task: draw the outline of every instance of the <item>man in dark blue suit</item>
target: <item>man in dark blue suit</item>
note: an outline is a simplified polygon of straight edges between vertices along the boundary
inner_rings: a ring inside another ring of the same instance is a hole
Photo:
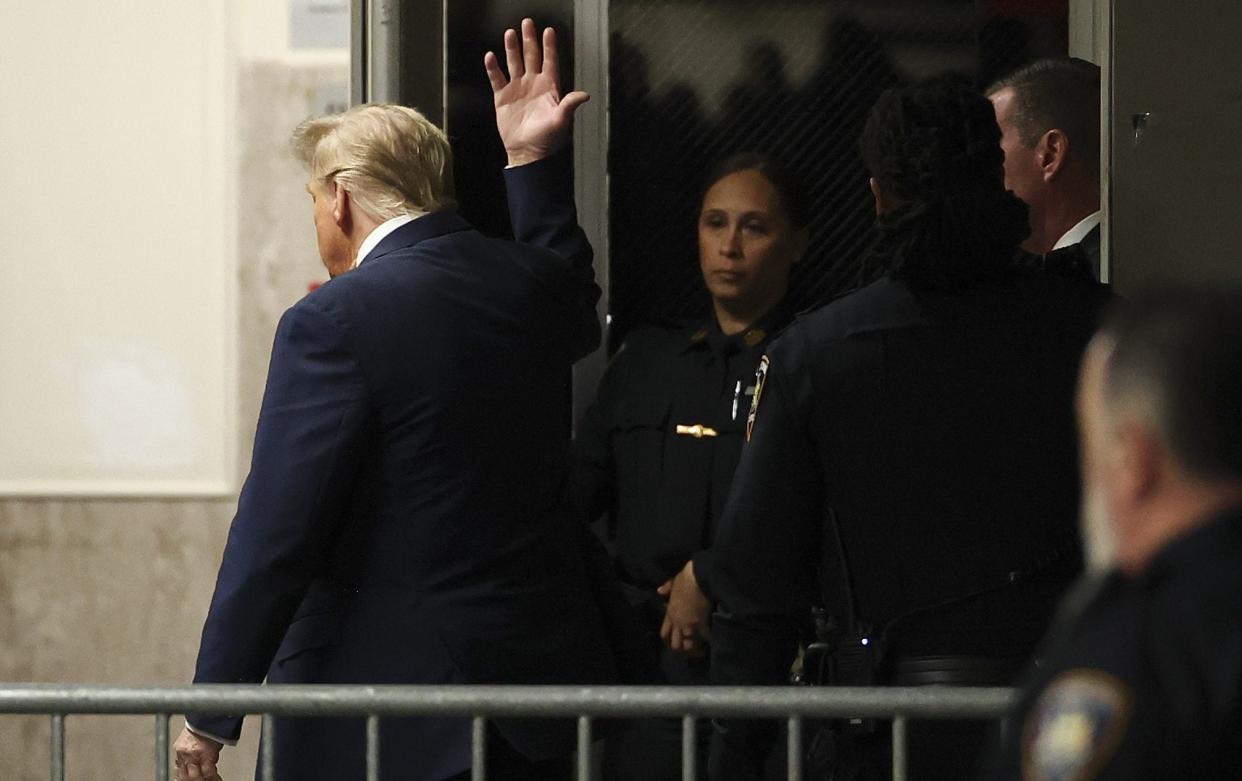
[[[451,176],[450,148],[443,133],[415,111],[397,106],[369,106],[305,123],[295,133],[295,147],[309,168],[319,249],[333,279],[287,310],[277,330],[249,476],[241,493],[203,634],[194,682],[421,684],[452,683],[588,684],[618,682],[619,674],[583,535],[568,520],[562,500],[567,476],[564,392],[567,369],[600,341],[590,247],[576,225],[564,140],[583,92],[559,96],[554,33],[545,30],[542,51],[532,21],[524,21],[524,54],[514,30],[505,35],[510,81],[488,55],[500,130],[512,163],[506,173],[516,237],[530,246],[485,238],[446,206]],[[275,731],[276,767],[281,779],[349,779],[363,776],[363,726],[357,719],[281,719]],[[470,769],[468,719],[385,719],[381,737],[383,778],[439,781]],[[497,778],[549,778],[549,766],[574,748],[572,724],[497,722],[489,771]],[[191,714],[177,745],[177,779],[214,779],[220,745],[239,738],[241,717]]]

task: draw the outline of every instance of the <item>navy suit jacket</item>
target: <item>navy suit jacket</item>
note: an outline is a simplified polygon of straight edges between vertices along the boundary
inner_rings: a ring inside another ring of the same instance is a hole
[[[278,326],[249,475],[239,499],[202,638],[194,681],[301,683],[613,683],[619,679],[584,540],[566,514],[567,457],[566,392],[568,367],[597,346],[600,338],[590,248],[573,218],[572,185],[567,154],[506,172],[516,236],[539,247],[483,237],[451,210],[422,217],[394,231],[354,270],[327,283],[288,310]],[[383,734],[385,777],[441,779],[469,767],[469,723],[462,719],[390,720]],[[277,763],[282,778],[361,777],[361,726],[288,720],[277,722]],[[573,747],[573,725],[501,722],[500,731],[520,752],[538,760]],[[240,717],[192,714],[193,726],[228,739],[240,734]]]

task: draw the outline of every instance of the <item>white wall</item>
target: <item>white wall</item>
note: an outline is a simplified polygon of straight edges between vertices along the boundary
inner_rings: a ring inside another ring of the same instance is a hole
[[[347,63],[348,50],[294,48],[290,37],[291,0],[200,2],[196,0],[49,0],[39,3],[5,3],[0,11],[0,91],[6,103],[0,146],[6,150],[6,187],[0,189],[0,237],[6,273],[0,292],[0,495],[229,495],[235,488],[236,454],[236,152],[238,128],[235,93],[239,63],[259,60],[285,62],[294,67]],[[344,80],[323,86],[323,103],[335,102]]]
[[[0,189],[0,238],[6,271],[0,304],[0,492],[21,494],[228,493],[234,479],[234,230],[229,198],[232,115],[231,54],[225,6],[191,0],[110,0],[92,3],[48,0],[40,3],[6,3],[0,15],[0,92],[7,102],[0,142],[6,153],[6,187]]]
[[[187,0],[51,0],[44,3],[0,1],[0,83],[5,104],[0,123],[6,154],[0,199],[0,256],[6,272],[0,284],[0,331],[13,332],[31,318],[53,320],[15,370],[6,353],[13,341],[0,337],[0,398],[44,362],[82,373],[87,361],[53,343],[44,333],[64,326],[42,312],[70,294],[81,296],[85,311],[65,314],[65,321],[96,316],[93,298],[149,307],[137,290],[152,290],[158,279],[130,279],[122,265],[147,252],[144,216],[166,213],[196,239],[183,238],[204,265],[190,269],[157,266],[163,255],[147,260],[190,308],[164,302],[172,326],[206,311],[193,293],[218,282],[234,291],[234,316],[206,330],[232,328],[234,336],[221,350],[237,366],[235,381],[219,392],[235,412],[217,435],[233,442],[233,489],[246,468],[275,325],[280,314],[306,292],[308,282],[327,278],[318,258],[301,168],[286,151],[293,125],[321,108],[320,95],[345,86],[347,53],[292,51],[287,38],[287,0],[231,0],[193,4]],[[198,639],[237,495],[116,500],[98,496],[0,498],[0,681],[85,682],[121,685],[184,685],[191,679]],[[145,717],[72,717],[67,721],[68,780],[150,778],[153,721]],[[0,715],[0,779],[24,781],[48,777],[48,719]],[[250,720],[239,748],[225,751],[221,774],[232,780],[253,777],[259,725]],[[101,233],[78,239],[89,252],[67,266],[46,251],[76,228],[69,219],[81,216],[101,222]],[[16,220],[21,194],[53,189],[61,188],[48,212],[28,209]],[[36,384],[21,408],[35,414],[52,405]],[[137,199],[119,196],[150,179],[158,189]],[[218,142],[223,162],[213,168],[199,157]],[[158,345],[167,337],[151,327],[140,332]],[[178,72],[203,74],[204,84],[172,77]],[[111,162],[106,155],[133,162],[132,170]],[[0,449],[15,435],[0,427]],[[18,274],[23,274],[24,294],[13,293]],[[48,157],[36,168],[28,159]]]

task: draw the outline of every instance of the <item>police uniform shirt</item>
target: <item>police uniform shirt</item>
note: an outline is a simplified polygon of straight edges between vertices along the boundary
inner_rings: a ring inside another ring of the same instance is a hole
[[[730,337],[722,333],[713,316],[707,323],[686,328],[648,328],[632,333],[613,359],[602,380],[596,400],[582,419],[574,441],[573,502],[578,515],[588,522],[607,512],[621,578],[628,584],[652,591],[679,571],[691,557],[710,545],[742,447],[745,423],[754,390],[756,366],[772,335],[790,319],[781,304],[748,330]],[[702,589],[710,596],[710,562],[696,558],[696,575]]]
[[[1035,648],[1072,573],[1028,591],[1021,575],[1069,545],[1076,560],[1078,489],[1076,436],[1072,413],[1077,367],[1103,301],[1099,287],[1039,272],[1015,272],[958,292],[920,293],[889,277],[800,318],[771,345],[755,403],[752,437],[745,447],[712,552],[716,612],[712,632],[712,682],[725,685],[785,684],[812,605],[822,597],[840,620],[836,605],[852,605],[858,620],[880,632],[919,610],[938,611],[918,635],[898,628],[889,652],[917,656],[952,655],[1023,659]],[[725,778],[752,778],[771,740],[761,726],[733,725],[713,749],[713,771]],[[995,593],[1002,600],[986,611],[957,611],[970,595]],[[847,567],[825,557],[826,543],[839,540]]]
[[[1172,542],[1137,577],[1109,576],[1091,598],[1050,636],[1045,663],[1038,668],[1007,732],[1007,739],[989,778],[1058,781],[1237,778],[1242,772],[1242,508],[1237,508]]]

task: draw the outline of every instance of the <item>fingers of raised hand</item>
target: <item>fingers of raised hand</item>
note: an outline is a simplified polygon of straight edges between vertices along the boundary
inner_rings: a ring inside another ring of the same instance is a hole
[[[542,73],[550,77],[559,85],[559,57],[557,49],[556,34],[554,28],[548,27],[543,32]]]
[[[574,91],[562,98],[558,106],[562,121],[568,121],[579,106],[590,100],[589,94],[581,91]]]
[[[527,18],[522,20],[522,45],[524,57],[524,67],[526,73],[539,74],[543,67],[543,56],[534,20]]]
[[[494,93],[497,93],[504,89],[509,83],[500,67],[499,61],[497,57],[494,53],[489,51],[485,54],[484,61],[485,70]]]
[[[525,74],[518,34],[514,29],[507,29],[504,35],[504,41],[506,60],[510,81],[516,81],[522,78]]]

